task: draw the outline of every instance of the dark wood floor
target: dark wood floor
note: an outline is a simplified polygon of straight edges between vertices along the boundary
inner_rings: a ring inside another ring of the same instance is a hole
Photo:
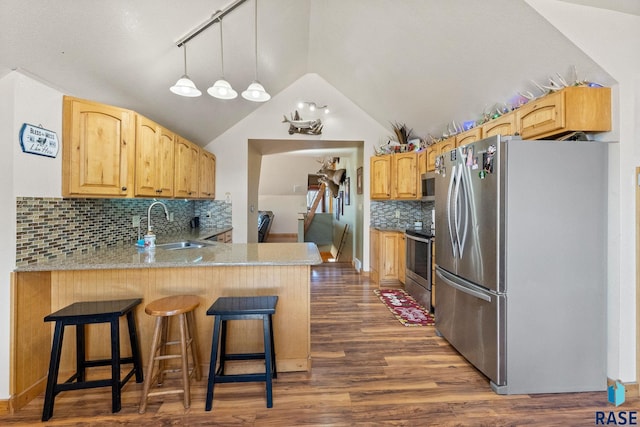
[[[466,362],[444,339],[437,337],[433,327],[403,327],[373,293],[368,281],[345,264],[330,263],[312,269],[312,313],[311,326],[313,369],[311,373],[281,373],[273,384],[274,406],[270,409],[265,408],[264,383],[217,384],[213,412],[204,412],[206,380],[192,383],[193,402],[190,409],[184,410],[179,395],[151,401],[144,416],[136,413],[142,385],[131,382],[125,387],[121,413],[110,414],[110,395],[107,388],[61,393],[56,400],[54,416],[46,425],[73,426],[147,425],[154,426],[365,426],[385,425],[404,426],[589,426],[595,424],[596,411],[638,410],[640,399],[630,399],[617,409],[607,403],[606,392],[540,395],[499,396],[491,391],[487,379]],[[40,425],[43,400],[41,396],[15,415],[0,418],[0,425]]]

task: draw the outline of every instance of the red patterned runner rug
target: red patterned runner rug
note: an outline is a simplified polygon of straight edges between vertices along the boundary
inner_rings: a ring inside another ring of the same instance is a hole
[[[402,289],[381,289],[379,290],[374,290],[374,292],[400,322],[405,326],[431,326],[435,324],[435,318],[429,313],[408,294]]]

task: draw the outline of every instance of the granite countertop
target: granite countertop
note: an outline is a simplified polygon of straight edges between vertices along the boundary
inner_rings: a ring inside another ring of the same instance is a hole
[[[158,247],[150,251],[136,247],[135,242],[70,255],[66,257],[15,268],[15,272],[65,270],[118,269],[207,266],[315,265],[323,263],[317,246],[313,243],[221,243],[205,239],[229,230],[198,230],[170,235],[158,235],[156,243],[160,244],[188,240],[200,240],[206,242],[206,246],[199,248],[169,250]]]

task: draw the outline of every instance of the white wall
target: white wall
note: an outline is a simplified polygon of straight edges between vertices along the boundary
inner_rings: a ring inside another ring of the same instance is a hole
[[[0,232],[0,399],[9,399],[10,349],[10,274],[15,267],[16,205],[16,197],[61,197],[61,153],[55,158],[46,157],[23,153],[19,143],[19,131],[24,122],[55,131],[61,142],[62,116],[62,93],[17,72],[11,72],[0,80],[0,180],[3,184],[0,191],[0,221],[3,225]]]
[[[628,382],[636,382],[636,295],[635,200],[635,167],[640,164],[640,56],[637,51],[640,44],[640,16],[633,15],[553,0],[526,0],[529,4],[618,81],[619,85],[614,89],[615,128],[608,137],[619,144],[610,144],[609,175],[609,243],[608,264],[609,268],[607,304],[608,312],[608,377]]]
[[[247,173],[243,165],[247,165],[248,153],[248,139],[302,139],[336,141],[364,141],[364,159],[374,155],[374,146],[379,145],[381,140],[388,136],[391,132],[374,120],[317,74],[309,73],[302,77],[206,146],[207,150],[213,152],[217,159],[216,167],[217,171],[216,194],[222,197],[227,191],[233,194],[233,222],[235,242],[247,242],[247,220],[249,213]],[[331,112],[324,121],[323,134],[318,136],[288,135],[288,125],[282,123],[282,116],[292,113],[299,101],[310,101],[329,105]],[[369,162],[365,160],[363,178],[363,228],[368,231],[369,223]],[[368,233],[363,233],[363,268],[368,271]]]

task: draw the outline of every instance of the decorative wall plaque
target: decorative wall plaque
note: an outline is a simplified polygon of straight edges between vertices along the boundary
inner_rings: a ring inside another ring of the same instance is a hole
[[[59,150],[59,143],[58,138],[55,132],[36,126],[30,124],[24,123],[20,130],[19,137],[22,152],[56,158]]]

